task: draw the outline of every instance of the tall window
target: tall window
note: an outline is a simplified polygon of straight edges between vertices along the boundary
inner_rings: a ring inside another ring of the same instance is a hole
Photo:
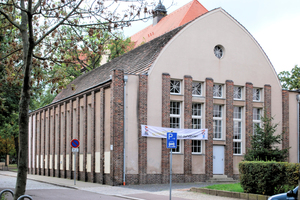
[[[233,120],[234,121],[233,124],[234,128],[233,126],[233,154],[238,154],[238,155],[242,154],[241,146],[242,142],[241,140],[242,138],[242,108],[240,107],[234,107]]]
[[[170,128],[180,128],[180,117],[181,113],[180,102],[175,102],[171,101],[170,104]],[[172,152],[179,153],[181,153],[181,141],[179,140],[177,140],[177,147],[176,149],[172,149]]]
[[[223,96],[222,91],[222,85],[218,84],[214,84],[213,87],[213,97],[217,98],[221,98]]]
[[[199,103],[193,103],[192,110],[192,128],[195,129],[201,129],[202,125],[201,126],[202,120],[202,105]],[[200,140],[192,140],[192,153],[198,154],[202,153],[202,141]]]
[[[257,88],[253,88],[253,101],[261,101],[261,89]]]
[[[222,106],[220,105],[214,105],[213,108],[213,129],[214,139],[222,139]]]
[[[241,100],[242,98],[242,87],[238,86],[234,86],[234,89],[233,98],[237,100]]]
[[[257,126],[261,127],[261,109],[259,108],[253,108],[253,134],[257,133],[256,132],[256,130]]]
[[[195,96],[201,96],[202,94],[202,84],[199,82],[193,82],[192,85],[192,95]]]
[[[176,80],[171,80],[170,83],[170,93],[173,94],[180,94],[181,92],[181,86],[180,81]]]

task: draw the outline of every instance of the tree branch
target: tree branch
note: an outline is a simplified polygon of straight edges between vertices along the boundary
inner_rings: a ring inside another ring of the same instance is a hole
[[[37,41],[35,44],[36,45],[38,44],[46,37],[52,32],[56,29],[61,25],[65,22],[64,21],[68,19],[72,14],[79,6],[83,1],[84,0],[81,0],[75,8],[74,6],[74,9],[63,19],[55,26],[46,33],[38,40]]]
[[[14,21],[1,9],[0,10],[0,14],[1,14],[13,25],[20,30],[21,29],[19,25]]]
[[[10,53],[5,56],[0,58],[0,60],[3,60],[13,54],[23,49],[21,48],[18,49]]]

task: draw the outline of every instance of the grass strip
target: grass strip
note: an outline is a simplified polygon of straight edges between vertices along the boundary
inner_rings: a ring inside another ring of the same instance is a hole
[[[204,187],[205,188],[217,190],[227,191],[234,192],[242,192],[240,193],[244,192],[240,184],[241,183],[233,183],[231,184],[220,184],[212,185]]]

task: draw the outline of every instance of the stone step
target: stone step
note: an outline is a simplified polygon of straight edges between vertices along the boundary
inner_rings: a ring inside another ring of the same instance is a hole
[[[239,181],[232,179],[234,178],[228,178],[227,175],[212,175],[214,176],[205,182],[214,183],[235,183]]]

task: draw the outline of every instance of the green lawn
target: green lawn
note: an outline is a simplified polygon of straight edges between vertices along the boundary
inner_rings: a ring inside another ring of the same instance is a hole
[[[235,183],[231,184],[219,184],[203,187],[205,188],[219,190],[221,190],[233,192],[244,192],[240,184],[241,183]]]

